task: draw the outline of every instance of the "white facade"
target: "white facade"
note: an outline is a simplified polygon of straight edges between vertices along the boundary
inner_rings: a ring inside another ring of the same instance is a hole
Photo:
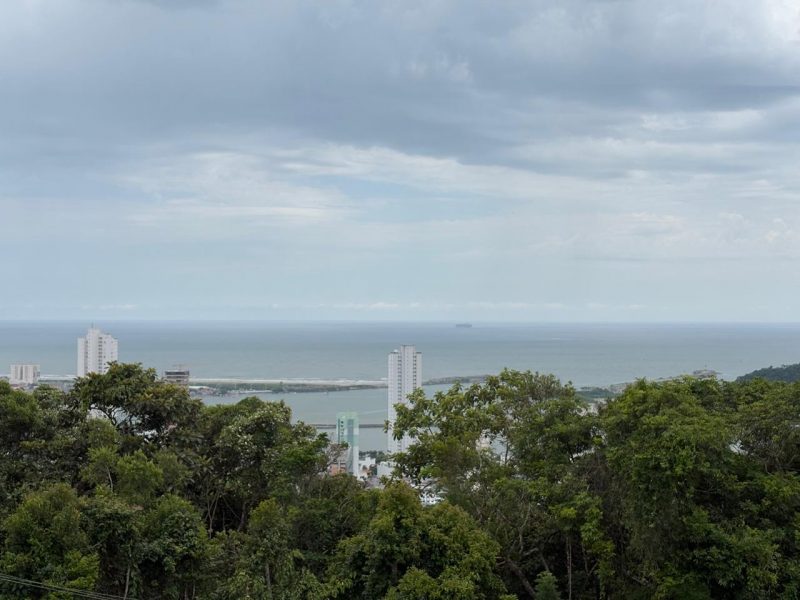
[[[11,385],[35,385],[38,383],[40,375],[40,366],[33,364],[12,364],[10,367],[10,374],[9,381]]]
[[[77,339],[77,377],[83,377],[90,373],[104,374],[108,371],[108,363],[118,361],[118,340],[96,328],[92,327],[88,331],[86,336]]]
[[[388,355],[388,419],[389,423],[387,445],[388,452],[393,453],[406,451],[412,440],[408,435],[397,441],[393,437],[393,424],[396,418],[395,404],[408,404],[407,396],[415,390],[421,387],[422,379],[422,354],[416,351],[416,347],[409,345],[404,345]]]

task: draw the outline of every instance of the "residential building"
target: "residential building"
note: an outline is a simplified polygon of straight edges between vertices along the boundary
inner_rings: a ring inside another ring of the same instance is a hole
[[[387,448],[389,453],[404,452],[413,440],[407,435],[397,441],[393,436],[393,425],[396,419],[395,404],[408,404],[407,396],[415,390],[421,387],[422,379],[422,354],[412,345],[402,345],[399,349],[395,350],[388,355],[388,433]]]
[[[30,386],[36,385],[38,383],[40,376],[40,366],[35,364],[12,364],[10,367],[10,372],[9,381],[11,385]]]
[[[172,383],[187,388],[189,387],[190,375],[190,370],[181,364],[170,369],[165,370],[163,378],[164,382]]]
[[[92,373],[103,374],[107,372],[109,363],[118,361],[118,341],[110,335],[93,326],[88,331],[86,336],[77,339],[77,376],[82,377]]]
[[[359,476],[359,422],[358,413],[354,412],[343,412],[337,414],[336,442],[339,444],[346,444],[348,448],[344,451],[343,460],[344,466],[347,472],[355,476]]]

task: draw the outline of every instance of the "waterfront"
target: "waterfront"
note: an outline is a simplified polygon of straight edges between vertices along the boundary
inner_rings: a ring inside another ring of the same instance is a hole
[[[256,396],[265,400],[274,401],[283,400],[292,410],[294,419],[313,424],[334,424],[338,412],[357,411],[361,425],[374,425],[383,424],[387,416],[387,390],[379,388],[336,392],[274,393],[253,392],[247,393],[230,393],[223,396],[200,396],[207,404],[227,404],[234,403],[247,396]],[[385,450],[387,437],[380,428],[365,428],[360,431],[361,450]],[[427,395],[448,389],[448,384],[423,387]],[[332,429],[322,429],[322,433],[333,434]]]
[[[504,367],[552,373],[578,386],[607,385],[643,377],[662,378],[706,368],[718,371],[723,379],[731,379],[758,368],[800,361],[800,324],[496,324],[474,323],[472,328],[458,328],[452,323],[240,322],[118,322],[96,323],[119,339],[119,360],[126,362],[140,362],[161,372],[175,364],[187,364],[194,378],[247,380],[266,379],[282,381],[343,380],[375,382],[386,378],[387,354],[402,343],[413,343],[423,354],[423,379],[497,373]],[[43,375],[75,373],[76,338],[85,333],[88,322],[0,322],[0,366],[22,361],[40,364]],[[358,410],[363,423],[382,423],[386,416],[387,389],[377,388],[336,392],[278,393],[250,393],[203,397],[208,403],[233,402],[248,394],[268,399],[284,399],[292,408],[296,418],[309,422],[332,422],[337,411]],[[385,438],[379,430],[365,430],[363,448],[380,447]],[[425,386],[429,393],[449,386]]]

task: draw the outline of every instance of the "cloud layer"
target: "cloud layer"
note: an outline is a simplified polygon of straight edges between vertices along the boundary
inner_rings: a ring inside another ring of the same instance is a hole
[[[797,320],[800,248],[800,8],[790,0],[639,2],[620,0],[497,3],[444,1],[332,2],[31,0],[0,6],[0,257],[15,293],[4,299],[0,318],[176,317],[581,320]]]

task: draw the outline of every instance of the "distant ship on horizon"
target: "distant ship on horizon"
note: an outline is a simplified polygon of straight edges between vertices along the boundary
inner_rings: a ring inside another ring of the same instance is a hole
[[[457,328],[471,328],[473,324],[469,323],[458,323],[454,325]]]

